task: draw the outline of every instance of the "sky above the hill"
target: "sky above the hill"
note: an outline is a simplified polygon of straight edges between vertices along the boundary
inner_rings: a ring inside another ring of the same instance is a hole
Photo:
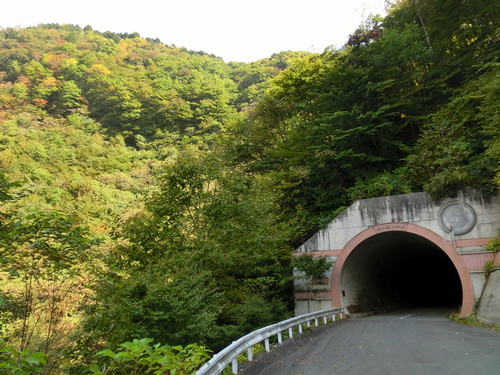
[[[385,15],[384,0],[182,0],[80,0],[10,0],[3,3],[0,10],[0,28],[35,26],[41,23],[76,24],[82,27],[89,25],[95,30],[122,33],[138,32],[141,37],[159,38],[163,43],[198,51],[202,51],[220,56],[226,61],[250,62],[270,56],[274,53],[287,50],[298,51],[322,52],[328,46],[340,47],[346,42],[349,35],[371,14]]]

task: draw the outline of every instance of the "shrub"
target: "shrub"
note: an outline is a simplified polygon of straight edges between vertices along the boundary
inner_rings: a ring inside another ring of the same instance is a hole
[[[19,351],[12,346],[6,345],[0,340],[0,375],[28,375],[40,373],[44,364],[46,363],[45,354],[38,352],[32,352],[27,350],[23,351]]]
[[[499,252],[500,250],[500,238],[495,238],[491,240],[485,247],[488,251],[497,252]]]
[[[120,345],[120,350],[116,352],[106,349],[96,354],[97,357],[103,358],[105,363],[100,365],[96,363],[90,366],[89,370],[91,374],[100,375],[112,374],[113,375],[136,375],[143,374],[166,375],[174,374],[179,375],[187,375],[191,374],[203,364],[209,357],[210,351],[202,346],[191,344],[184,347],[180,346],[161,346],[160,344],[150,345],[154,341],[148,337],[143,339],[135,339],[131,342],[126,342]]]

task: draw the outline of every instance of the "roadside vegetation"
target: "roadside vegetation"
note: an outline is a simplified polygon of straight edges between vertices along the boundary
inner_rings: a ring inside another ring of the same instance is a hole
[[[472,326],[489,328],[493,330],[500,331],[500,327],[487,324],[484,322],[478,319],[477,314],[478,313],[474,311],[472,314],[466,317],[460,317],[458,313],[454,313],[450,315],[450,319],[458,323]]]

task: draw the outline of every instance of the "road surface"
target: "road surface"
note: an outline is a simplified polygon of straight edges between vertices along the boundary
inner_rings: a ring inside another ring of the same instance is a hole
[[[334,374],[393,375],[493,375],[500,374],[500,332],[487,328],[466,326],[447,320],[445,310],[431,309],[400,311],[371,317],[347,320],[319,327],[284,342],[280,347],[274,349],[269,353],[256,356],[254,363],[243,370],[245,375],[319,375]]]

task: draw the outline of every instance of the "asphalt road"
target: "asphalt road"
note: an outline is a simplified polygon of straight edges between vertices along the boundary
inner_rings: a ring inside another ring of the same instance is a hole
[[[500,332],[486,328],[466,326],[447,320],[445,310],[432,309],[408,310],[356,319],[352,319],[319,327],[286,341],[279,347],[273,349],[270,353],[257,356],[252,365],[244,370],[244,375],[317,375],[336,374],[393,375],[495,375],[500,374]]]

